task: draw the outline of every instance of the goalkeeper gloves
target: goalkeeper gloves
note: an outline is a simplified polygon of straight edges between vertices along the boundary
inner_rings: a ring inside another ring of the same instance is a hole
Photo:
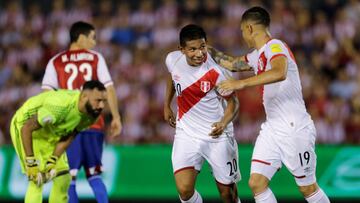
[[[51,155],[48,159],[46,163],[46,164],[45,168],[46,180],[49,181],[56,177],[57,173],[55,166],[56,168],[56,162],[57,164],[58,157],[54,155]]]
[[[26,170],[26,174],[28,178],[29,181],[33,181],[39,188],[44,182],[44,179],[42,173],[40,172],[38,162],[34,156],[29,156],[25,158]]]

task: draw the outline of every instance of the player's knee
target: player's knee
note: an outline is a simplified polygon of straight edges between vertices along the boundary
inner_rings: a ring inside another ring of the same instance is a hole
[[[304,195],[302,196],[307,197],[311,195],[317,191],[317,187],[318,188],[316,183],[306,186],[299,186],[299,191]]]
[[[182,184],[177,186],[179,187],[177,188],[180,196],[182,200],[186,200],[185,201],[191,198],[193,195],[195,191],[194,188],[192,188],[190,184]]]
[[[265,176],[259,175],[251,175],[251,176],[248,183],[250,188],[254,194],[256,194],[260,193],[265,190],[268,186],[268,180]]]

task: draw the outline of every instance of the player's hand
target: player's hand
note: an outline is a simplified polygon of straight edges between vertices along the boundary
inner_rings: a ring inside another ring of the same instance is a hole
[[[29,181],[33,181],[39,188],[45,181],[45,180],[41,172],[40,171],[39,167],[38,162],[34,156],[28,156],[25,158],[26,170],[26,174],[28,178]]]
[[[167,106],[165,106],[164,109],[164,118],[168,123],[171,127],[175,128],[176,126],[176,120],[174,116],[174,114],[171,108]]]
[[[110,128],[110,132],[111,136],[115,137],[119,135],[120,135],[122,128],[121,120],[120,117],[118,118],[113,118],[111,124]]]
[[[56,165],[58,158],[57,156],[53,155],[51,155],[47,160],[45,168],[46,182],[50,181],[51,180],[57,176]]]
[[[213,138],[215,139],[219,137],[223,132],[226,126],[226,124],[222,122],[217,122],[213,124],[212,125],[212,130],[210,134],[209,135]]]
[[[244,88],[245,87],[245,83],[241,80],[227,79],[229,80],[222,81],[218,86],[218,90],[220,94],[230,91],[240,90]]]

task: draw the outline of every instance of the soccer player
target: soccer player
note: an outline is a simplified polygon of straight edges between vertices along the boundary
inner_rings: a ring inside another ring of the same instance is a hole
[[[41,87],[46,90],[57,89],[80,89],[85,81],[97,79],[105,85],[108,98],[108,102],[112,116],[111,129],[112,136],[120,135],[121,127],[120,116],[118,110],[117,99],[114,86],[105,61],[103,57],[100,53],[91,50],[96,44],[96,39],[95,29],[91,24],[84,22],[75,22],[70,29],[70,45],[69,50],[61,52],[53,57],[48,63]],[[69,203],[78,203],[78,197],[76,191],[76,177],[79,169],[83,166],[86,173],[87,179],[95,195],[96,200],[100,203],[108,203],[108,198],[106,188],[101,178],[102,168],[101,158],[102,154],[104,138],[104,120],[101,116],[99,121],[88,129],[79,133],[76,137],[74,141],[67,150],[72,180],[69,190]]]
[[[237,143],[233,136],[233,128],[232,121],[238,111],[238,101],[232,92],[227,92],[220,96],[216,91],[215,86],[225,79],[225,75],[228,71],[219,67],[207,52],[206,38],[206,34],[202,28],[196,25],[191,24],[182,28],[180,32],[180,50],[171,52],[166,56],[166,65],[170,74],[168,75],[164,109],[164,118],[172,127],[176,127],[176,131],[172,151],[172,162],[176,185],[182,203],[201,203],[202,199],[200,195],[195,189],[196,178],[205,159],[209,164],[220,194],[223,201],[229,203],[236,203],[240,201],[237,195],[237,188],[236,184],[240,179],[240,173],[238,165],[238,154]],[[171,108],[171,101],[176,91],[178,109],[176,119]]]
[[[233,71],[240,71],[253,70],[256,75],[242,80],[236,80],[230,79],[219,84],[219,91],[239,90],[245,88],[259,85],[263,85],[263,103],[266,115],[266,121],[262,124],[260,133],[256,141],[252,157],[251,174],[249,184],[257,203],[274,203],[276,200],[274,195],[268,186],[271,179],[278,170],[284,164],[293,175],[300,191],[308,202],[313,203],[328,203],[329,199],[318,185],[315,176],[316,162],[315,145],[316,131],[312,120],[305,107],[302,95],[301,86],[298,69],[294,56],[288,46],[281,40],[272,38],[269,32],[270,18],[268,12],[264,9],[260,7],[254,7],[249,9],[243,14],[241,22],[241,28],[244,40],[250,48],[254,48],[253,51],[245,56],[233,57],[224,54],[214,49],[210,49],[215,60],[226,68]]]
[[[28,176],[29,183],[25,198],[25,203],[41,203],[43,183],[53,180],[53,184],[49,199],[49,203],[67,203],[69,198],[67,194],[71,179],[66,154],[63,153],[72,141],[78,132],[88,127],[96,121],[105,105],[106,100],[106,93],[104,85],[98,81],[90,81],[84,84],[82,91],[68,90],[49,91],[30,98],[23,105],[15,114],[12,119],[10,129],[12,141],[21,164],[22,172]]]

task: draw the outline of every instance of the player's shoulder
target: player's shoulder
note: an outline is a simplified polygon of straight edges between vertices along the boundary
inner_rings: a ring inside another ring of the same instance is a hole
[[[84,50],[85,52],[90,53],[91,53],[98,56],[103,57],[103,56],[100,52],[93,50],[88,49]]]
[[[283,49],[280,48],[285,47],[285,43],[282,40],[278,39],[271,39],[268,43],[267,41],[267,46],[266,48],[271,51],[274,52],[279,52]]]
[[[53,61],[59,58],[61,58],[62,55],[67,53],[69,51],[65,50],[63,51],[62,51],[54,55],[49,61]]]
[[[181,52],[182,51],[176,50],[178,51],[173,51],[168,53],[166,57],[166,63],[169,67],[171,65],[175,65],[177,61],[179,61],[183,55]]]

